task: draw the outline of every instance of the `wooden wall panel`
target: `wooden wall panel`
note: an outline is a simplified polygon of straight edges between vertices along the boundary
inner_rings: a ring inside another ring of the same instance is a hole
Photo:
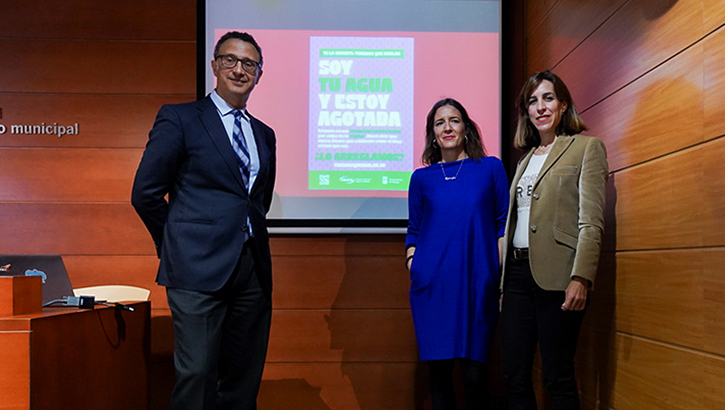
[[[0,37],[11,38],[97,39],[179,40],[195,41],[196,13],[196,0],[158,0],[147,3],[101,2],[94,0],[74,0],[71,4],[64,2],[45,1],[41,3],[33,1],[3,1],[0,7]]]
[[[166,95],[162,96],[146,95],[73,94],[17,93],[0,93],[0,106],[2,113],[0,123],[6,127],[6,132],[0,135],[0,147],[59,147],[144,148],[157,112],[163,104],[180,103],[194,100],[193,88],[190,84],[185,95]],[[55,135],[39,135],[13,134],[11,125],[39,125],[43,123],[50,125],[57,123],[64,126],[71,126],[78,122],[78,135],[66,135],[60,138]]]
[[[716,352],[721,355],[725,356],[725,315],[722,313],[725,312],[725,271],[723,267],[725,264],[725,250],[722,247],[718,248],[711,248],[702,250],[703,263],[702,292],[701,296],[703,305],[701,311],[703,318],[703,336],[704,341],[703,346],[703,350],[709,352]],[[725,380],[723,376],[720,381]]]
[[[723,386],[723,380],[725,380],[725,361],[722,360],[722,357],[707,357],[714,360],[706,360],[704,364],[704,382],[700,389],[702,393],[702,408],[712,409],[725,408]]]
[[[725,208],[722,195],[725,191],[723,174],[722,159],[725,154],[725,139],[719,138],[637,167],[625,170],[616,175],[616,241],[618,250],[649,249],[703,246],[723,246],[725,242],[725,216],[721,215]]]
[[[619,332],[608,335],[600,334],[596,340],[589,340],[587,355],[578,354],[577,369],[583,409],[642,409],[646,410],[673,409],[718,409],[723,407],[723,386],[722,381],[725,374],[725,362],[724,357]]]
[[[725,249],[707,250],[702,249],[666,250],[620,253],[617,258],[617,279],[616,328],[619,332],[717,354],[725,356],[725,340],[722,336],[725,325],[725,317],[708,313],[722,309],[725,304],[725,293],[718,290],[715,286],[723,281],[723,274],[716,267],[725,265]]]
[[[13,57],[0,59],[0,92],[131,94],[194,94],[196,85],[196,42],[88,41],[70,41],[23,39],[0,39],[0,55]]]
[[[582,44],[568,55],[555,69],[567,84],[580,111],[586,109],[702,38],[703,13],[702,0],[670,0],[662,2],[654,2],[647,0],[630,0],[601,26]],[[535,49],[528,52],[535,53]]]
[[[659,409],[663,408],[688,410],[693,409],[722,408],[725,391],[725,384],[715,378],[723,375],[723,358],[653,342],[645,339],[623,335],[619,335],[616,342],[616,355],[614,386],[611,408],[624,409]]]
[[[43,254],[106,255],[153,255],[154,249],[150,236],[129,203],[117,204],[39,203],[0,203],[0,223],[5,233],[0,236],[0,249],[9,254]]]
[[[310,256],[315,255],[320,256],[324,255],[331,256],[335,255],[366,256],[404,256],[405,236],[400,234],[368,235],[276,235],[271,245],[275,255],[289,255]]]
[[[629,169],[616,174],[616,245],[618,250],[650,249],[703,246],[703,234],[706,229],[712,229],[710,222],[705,217],[706,210],[703,206],[705,187],[709,184],[720,185],[725,181],[703,180],[702,156],[713,150],[720,152],[725,148],[725,141],[719,140]]]
[[[341,257],[329,256],[275,256],[273,257],[274,289],[274,302],[276,308],[327,308],[344,309],[353,308],[404,309],[409,307],[408,291],[409,285],[408,273],[401,262],[405,259],[401,256],[360,257],[356,256]]]
[[[409,309],[409,289],[410,285],[409,272],[405,269],[402,255],[392,256],[347,256],[345,262],[345,273],[332,308],[357,308],[362,307],[378,309]]]
[[[725,8],[720,2],[714,1],[703,0],[703,5],[705,20],[703,28],[704,33],[708,33],[714,30],[723,28],[723,24],[725,24]]]
[[[530,33],[527,45],[529,56],[527,62],[529,74],[535,72],[553,68],[569,53],[577,47],[599,26],[628,0],[617,0],[606,2],[584,2],[577,0],[559,0],[538,26]]]
[[[273,269],[274,289],[273,302],[275,307],[285,309],[305,307],[316,309],[332,307],[345,275],[345,261],[343,257],[322,255],[313,257],[297,256],[279,256],[275,254],[273,258]],[[272,244],[276,243],[273,238]]]
[[[725,135],[725,102],[725,27],[721,27],[717,32],[706,38],[703,42],[705,60],[704,65],[704,109],[705,137],[707,139]],[[721,10],[725,10],[724,6]],[[725,21],[724,16],[722,21]]]
[[[582,116],[590,129],[587,133],[601,138],[606,143],[610,173],[702,142],[703,136],[703,45],[695,45],[668,62],[648,73],[637,81],[586,111]],[[677,118],[673,122],[673,112]]]
[[[267,363],[298,363],[302,364],[329,363],[392,363],[417,361],[417,349],[410,310],[374,310],[366,309],[350,310],[282,309],[274,308]],[[152,351],[156,360],[171,359],[173,343],[173,331],[169,309],[159,309],[155,308],[153,312],[152,331]],[[157,292],[157,298],[166,293],[161,287]]]
[[[143,150],[139,149],[79,149],[75,148],[37,149],[7,149],[0,149],[0,201],[39,202],[121,202],[127,203],[130,199],[132,184]]]
[[[269,350],[267,361],[272,363],[363,362],[361,363],[414,362],[418,359],[410,310],[346,310],[274,309],[273,314]]]
[[[703,242],[704,246],[723,246],[725,243],[725,167],[722,160],[725,158],[725,138],[720,137],[710,143],[703,145],[703,149],[701,158],[703,170],[701,182],[702,189],[701,196],[702,201],[695,206],[702,206],[704,220],[703,224],[706,228],[703,233]]]
[[[526,19],[527,34],[530,35],[533,31],[537,29],[555,4],[561,0],[542,0],[538,1],[527,1],[526,4],[527,8],[525,13]]]
[[[387,364],[365,363],[332,363],[326,364],[270,363],[265,368],[259,400],[259,410],[293,409],[336,410],[385,410],[422,409],[427,395],[427,380],[421,375],[425,373],[418,363],[401,363]]]
[[[389,256],[398,256],[402,258],[405,253],[405,235],[386,234],[380,235],[351,235],[346,237],[345,244],[345,249],[346,255],[355,256],[378,256],[382,255]]]
[[[273,254],[279,256],[344,256],[347,244],[347,238],[337,235],[275,235],[275,237],[270,243]]]

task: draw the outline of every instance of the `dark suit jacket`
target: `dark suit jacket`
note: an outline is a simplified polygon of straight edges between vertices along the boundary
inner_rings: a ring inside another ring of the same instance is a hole
[[[135,178],[132,193],[132,203],[153,238],[160,260],[157,281],[162,286],[208,292],[220,289],[229,278],[236,266],[248,231],[247,216],[250,220],[258,254],[258,266],[262,274],[262,286],[270,295],[272,290],[271,263],[266,218],[272,200],[276,168],[276,143],[274,131],[260,121],[250,116],[260,160],[260,169],[250,194],[245,191],[236,156],[215,106],[208,96],[196,102],[163,106],[157,116]]]
[[[529,218],[529,261],[533,276],[538,285],[545,290],[565,290],[574,275],[588,280],[593,284],[596,275],[604,225],[606,186],[608,167],[604,143],[597,138],[580,135],[568,136],[558,136],[534,183]],[[501,282],[502,291],[506,272],[507,254],[512,242],[517,220],[516,199],[516,187],[535,150],[531,149],[519,163],[511,186],[509,207],[503,252],[504,272]]]

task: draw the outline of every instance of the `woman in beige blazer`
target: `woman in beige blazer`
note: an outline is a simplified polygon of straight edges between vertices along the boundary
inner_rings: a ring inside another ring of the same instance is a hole
[[[501,313],[502,365],[509,409],[536,409],[532,378],[532,366],[537,343],[540,351],[544,384],[551,395],[552,409],[579,409],[579,397],[574,372],[574,358],[579,331],[587,303],[587,295],[594,282],[599,258],[604,222],[605,196],[608,169],[605,147],[601,140],[578,134],[587,128],[579,116],[567,88],[560,78],[551,71],[535,73],[526,83],[517,101],[519,116],[514,146],[528,151],[519,163],[511,186],[507,225],[504,238]]]

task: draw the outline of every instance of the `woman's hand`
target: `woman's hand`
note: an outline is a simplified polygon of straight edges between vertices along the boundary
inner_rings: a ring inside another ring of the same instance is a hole
[[[561,307],[562,311],[581,311],[586,307],[588,283],[588,280],[578,277],[574,277],[568,286],[565,292],[565,301]]]
[[[409,246],[406,250],[406,259],[405,264],[406,268],[410,271],[414,254],[416,250],[416,246]]]

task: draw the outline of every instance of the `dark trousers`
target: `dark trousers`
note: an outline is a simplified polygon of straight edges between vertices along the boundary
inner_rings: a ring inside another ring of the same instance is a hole
[[[219,291],[208,293],[167,287],[167,298],[172,314],[175,335],[174,350],[174,360],[176,372],[176,382],[170,401],[170,410],[208,410],[223,409],[254,410],[266,356],[271,318],[271,300],[264,293],[260,285],[254,257],[253,239],[244,245],[237,268],[227,283]]]
[[[584,311],[562,311],[561,307],[565,298],[565,291],[547,291],[542,289],[535,283],[530,268],[528,259],[517,261],[509,259],[507,263],[507,270],[505,278],[502,310],[499,318],[502,347],[502,370],[505,384],[509,410],[537,409],[532,380],[532,368],[537,342],[539,346],[544,384],[550,395],[553,410],[580,409],[579,395],[575,377],[574,358]]]
[[[468,359],[458,359],[461,376],[463,382],[465,399],[465,410],[483,410],[487,408],[489,398],[488,389],[488,364]],[[434,410],[456,410],[456,400],[453,381],[453,374],[455,359],[437,360],[428,361],[430,376],[432,406]]]

